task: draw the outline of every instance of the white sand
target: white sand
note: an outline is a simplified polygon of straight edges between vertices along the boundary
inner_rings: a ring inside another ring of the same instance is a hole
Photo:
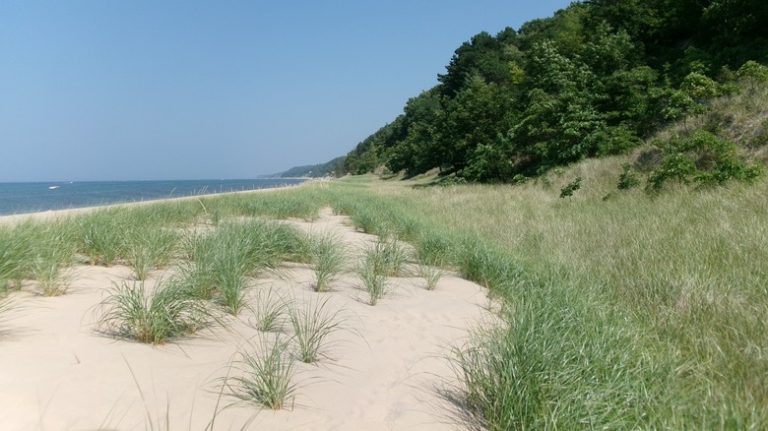
[[[271,287],[284,296],[296,298],[298,304],[315,297],[329,298],[331,309],[341,311],[346,329],[335,333],[326,351],[328,357],[315,366],[296,362],[296,400],[283,411],[262,410],[250,404],[221,408],[234,402],[231,397],[218,397],[221,380],[231,372],[229,365],[239,348],[254,349],[247,342],[259,333],[247,325],[249,311],[229,321],[230,325],[204,331],[188,339],[176,340],[157,347],[103,336],[95,332],[99,303],[112,283],[131,279],[130,269],[118,266],[109,268],[82,266],[75,268],[69,294],[49,299],[23,292],[15,295],[16,303],[22,305],[2,325],[0,336],[0,430],[128,430],[165,429],[167,419],[171,430],[204,430],[219,407],[214,429],[239,429],[252,420],[248,429],[279,430],[450,430],[460,428],[453,422],[451,405],[443,400],[436,389],[455,380],[445,358],[451,345],[461,345],[469,329],[485,316],[486,294],[480,286],[453,276],[444,276],[435,291],[425,291],[423,280],[416,278],[390,279],[392,292],[375,307],[363,303],[366,293],[360,290],[357,278],[349,273],[333,283],[331,293],[314,293],[310,287],[314,276],[309,268],[293,264],[276,273],[254,281],[252,293]],[[316,223],[291,222],[310,232],[335,231],[353,248],[364,247],[373,237],[354,231],[345,218],[325,212]]]

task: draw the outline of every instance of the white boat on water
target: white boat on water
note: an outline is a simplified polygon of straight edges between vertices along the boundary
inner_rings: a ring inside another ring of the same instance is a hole
[[[60,186],[56,185],[52,185],[54,186],[49,186],[48,189],[50,190],[54,190],[60,188]]]

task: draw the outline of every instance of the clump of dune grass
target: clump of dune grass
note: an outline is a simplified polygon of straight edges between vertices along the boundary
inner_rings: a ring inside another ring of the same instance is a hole
[[[20,287],[22,279],[31,278],[31,264],[34,255],[32,246],[37,242],[39,226],[28,222],[11,228],[0,228],[0,291],[5,291]]]
[[[243,223],[225,223],[211,233],[193,235],[185,240],[185,254],[192,262],[183,268],[184,282],[191,295],[201,299],[212,300],[224,307],[230,314],[237,315],[247,304],[245,295],[248,285],[248,277],[258,276],[262,271],[274,268],[282,261],[302,254],[305,247],[297,232],[291,228],[275,223],[254,220]]]
[[[217,207],[231,214],[247,216],[265,216],[280,219],[284,219],[293,217],[303,219],[308,221],[316,218],[321,207],[326,205],[325,201],[320,194],[318,189],[308,187],[287,191],[278,191],[263,194],[247,196],[227,196],[216,202]]]
[[[368,250],[359,270],[359,274],[365,289],[369,295],[369,305],[375,306],[378,302],[386,293],[386,281],[384,255],[375,247]]]
[[[166,228],[153,226],[148,228],[136,228],[130,229],[125,233],[124,242],[125,257],[128,263],[133,269],[135,278],[140,281],[145,280],[148,276],[150,271],[161,267],[169,263],[172,258],[178,243],[178,235],[174,232]]]
[[[296,345],[298,359],[306,363],[316,363],[323,354],[323,349],[328,337],[335,331],[339,329],[341,324],[339,311],[329,311],[328,306],[328,299],[312,299],[301,307],[290,308],[289,316],[294,332],[294,341]]]
[[[455,238],[447,236],[445,232],[440,232],[428,231],[422,235],[415,244],[418,259],[422,264],[443,267],[454,262],[456,251]]]
[[[292,399],[297,388],[292,381],[294,364],[289,354],[289,343],[278,336],[269,341],[267,336],[261,335],[253,353],[244,351],[239,353],[240,358],[237,365],[240,376],[231,378],[227,384],[231,391],[231,395],[244,401],[252,402],[265,407],[275,410],[283,409],[288,401]]]
[[[117,211],[101,210],[77,218],[78,228],[79,251],[87,257],[92,264],[98,265],[111,266],[119,259],[123,251],[123,234],[126,224],[123,216],[118,215]]]
[[[377,271],[387,276],[396,276],[403,275],[405,267],[409,257],[406,249],[401,242],[397,240],[394,236],[387,235],[377,240],[373,247],[374,253],[378,256],[377,261]]]
[[[439,281],[442,277],[443,273],[441,269],[433,266],[423,264],[418,266],[419,275],[426,281],[426,290],[435,290]]]
[[[153,291],[147,291],[143,282],[123,282],[113,288],[109,295],[100,305],[104,311],[100,319],[101,328],[106,332],[116,336],[133,339],[145,343],[160,344],[171,338],[190,334],[208,324],[212,315],[203,302],[194,298],[190,298],[183,289],[173,282],[166,283],[158,282]]]
[[[321,235],[315,236],[310,239],[310,249],[314,266],[315,279],[314,290],[318,292],[326,292],[330,290],[330,285],[333,281],[343,269],[347,255],[344,243],[335,235],[331,233],[326,233]]]
[[[37,225],[34,229],[33,233],[24,239],[30,243],[30,252],[28,258],[29,271],[28,275],[38,281],[38,286],[42,295],[47,296],[57,296],[65,294],[68,288],[69,280],[65,272],[66,268],[70,266],[74,260],[75,248],[71,237],[68,233],[66,226],[60,223],[46,223]]]
[[[70,280],[64,273],[64,267],[70,260],[72,256],[63,255],[61,250],[51,249],[53,250],[45,250],[35,256],[33,263],[33,272],[34,278],[38,281],[38,285],[40,292],[43,296],[58,296],[63,295],[68,291]]]
[[[255,304],[252,306],[253,314],[251,322],[251,326],[260,331],[267,332],[279,330],[283,323],[284,316],[288,313],[291,302],[281,297],[271,288],[259,291],[255,296],[254,300]]]

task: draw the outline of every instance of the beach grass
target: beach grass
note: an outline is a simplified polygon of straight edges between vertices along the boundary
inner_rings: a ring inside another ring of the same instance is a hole
[[[452,359],[461,385],[454,399],[478,425],[490,429],[569,429],[575,424],[583,428],[684,429],[761,429],[768,426],[768,406],[766,317],[768,313],[768,238],[768,181],[697,190],[677,186],[653,196],[638,189],[618,192],[615,185],[627,157],[612,157],[581,162],[520,185],[474,185],[412,188],[413,182],[380,181],[367,176],[269,194],[205,199],[204,204],[192,201],[169,210],[142,209],[142,217],[98,212],[73,219],[62,231],[92,263],[106,264],[124,259],[124,245],[111,234],[135,222],[171,227],[195,225],[204,214],[219,210],[222,220],[212,230],[188,235],[182,248],[183,284],[184,298],[221,300],[221,276],[229,244],[237,249],[245,268],[231,271],[248,278],[287,260],[312,262],[311,248],[303,235],[278,226],[255,228],[272,222],[250,218],[280,216],[313,219],[324,206],[349,216],[361,230],[412,244],[419,264],[450,270],[485,287],[503,304],[499,326],[479,329],[467,345],[457,347]],[[36,223],[0,228],[0,278],[7,289],[34,277],[31,262],[41,229]],[[313,308],[292,308],[288,314],[300,358],[310,363],[322,356],[324,341],[338,325],[332,313],[316,302]],[[559,189],[575,177],[583,178],[581,190],[568,200],[559,199]],[[123,297],[145,298],[134,311],[152,308],[151,293],[124,290]],[[260,236],[265,239],[224,238],[236,231],[240,237]],[[233,289],[235,310],[242,290]],[[369,272],[395,274],[401,270]],[[125,327],[117,333],[133,334]]]
[[[97,265],[111,266],[120,258],[124,250],[123,233],[128,224],[124,215],[114,210],[98,210],[76,219],[78,226],[75,234],[79,243],[78,251],[89,258],[90,263]]]
[[[506,326],[486,334],[466,355],[460,379],[466,382],[463,402],[482,426],[491,429],[557,429],[579,422],[594,427],[684,428],[694,422],[706,428],[762,428],[768,419],[759,406],[768,401],[768,388],[755,377],[768,371],[768,361],[760,354],[768,345],[760,335],[768,308],[768,272],[762,262],[768,255],[768,203],[759,197],[768,192],[768,182],[694,191],[678,187],[654,197],[637,190],[602,199],[616,188],[615,180],[621,173],[622,158],[584,161],[548,178],[518,186],[484,185],[412,188],[368,178],[369,188],[340,184],[331,198],[367,231],[408,233],[421,262],[437,262],[484,286],[504,303]],[[568,201],[557,198],[560,184],[578,175],[584,180],[581,193]],[[492,385],[473,385],[483,374]],[[515,381],[508,380],[509,369],[515,370]]]
[[[306,246],[300,233],[288,226],[277,223],[255,219],[244,222],[224,222],[212,232],[190,234],[184,242],[184,255],[191,260],[183,269],[186,290],[199,299],[213,299],[230,313],[237,316],[246,305],[246,292],[249,277],[255,277],[265,270],[274,269],[280,262],[290,259],[306,259]]]
[[[331,290],[331,284],[343,269],[347,258],[347,251],[345,245],[338,236],[329,232],[310,236],[309,245],[315,277],[315,282],[313,288],[316,292],[326,292]]]
[[[160,268],[170,263],[177,251],[179,244],[179,236],[175,231],[159,226],[152,226],[140,228],[128,228],[123,239],[126,261],[133,269],[135,278],[140,281],[146,280],[151,270]]]
[[[387,289],[386,278],[388,267],[385,254],[380,246],[381,242],[377,242],[374,246],[367,250],[358,272],[363,284],[363,286],[369,295],[368,304],[374,307],[385,294]]]
[[[294,334],[293,340],[296,348],[296,355],[299,360],[306,363],[314,363],[324,357],[328,339],[330,335],[341,328],[341,311],[331,311],[328,304],[329,299],[314,298],[301,306],[294,306],[290,308],[289,317]]]
[[[418,270],[419,276],[425,280],[427,290],[435,290],[439,282],[443,275],[443,271],[437,267],[421,264],[423,265],[419,265]]]
[[[251,351],[241,351],[239,361],[235,366],[238,370],[239,376],[231,378],[227,385],[230,389],[230,394],[238,399],[250,402],[274,410],[282,410],[295,395],[296,387],[293,381],[294,363],[289,354],[289,343],[278,336],[269,336],[262,335],[258,337],[259,341]]]
[[[124,282],[114,287],[108,296],[100,305],[102,312],[100,319],[100,327],[106,333],[119,337],[133,339],[142,343],[161,344],[172,338],[190,334],[209,324],[213,315],[204,302],[189,297],[185,291],[172,281],[170,282],[158,282],[153,290],[146,290],[144,282]]]
[[[32,223],[28,222],[12,228],[0,228],[0,291],[4,292],[20,286],[21,280],[30,277],[30,262],[32,255],[31,242],[32,244],[30,233],[35,230]]]
[[[271,287],[267,289],[262,289],[255,295],[254,300],[255,303],[252,308],[253,315],[250,321],[251,326],[262,332],[268,332],[279,331],[282,327],[285,318],[293,302],[281,296]]]

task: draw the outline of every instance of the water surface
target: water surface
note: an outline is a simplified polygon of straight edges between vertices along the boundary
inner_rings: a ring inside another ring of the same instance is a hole
[[[0,183],[0,215],[36,212],[50,210],[76,208],[117,203],[143,201],[177,197],[281,187],[298,184],[306,180],[300,179],[269,178],[269,179],[215,180],[138,181],[103,181],[81,182],[46,182]]]

